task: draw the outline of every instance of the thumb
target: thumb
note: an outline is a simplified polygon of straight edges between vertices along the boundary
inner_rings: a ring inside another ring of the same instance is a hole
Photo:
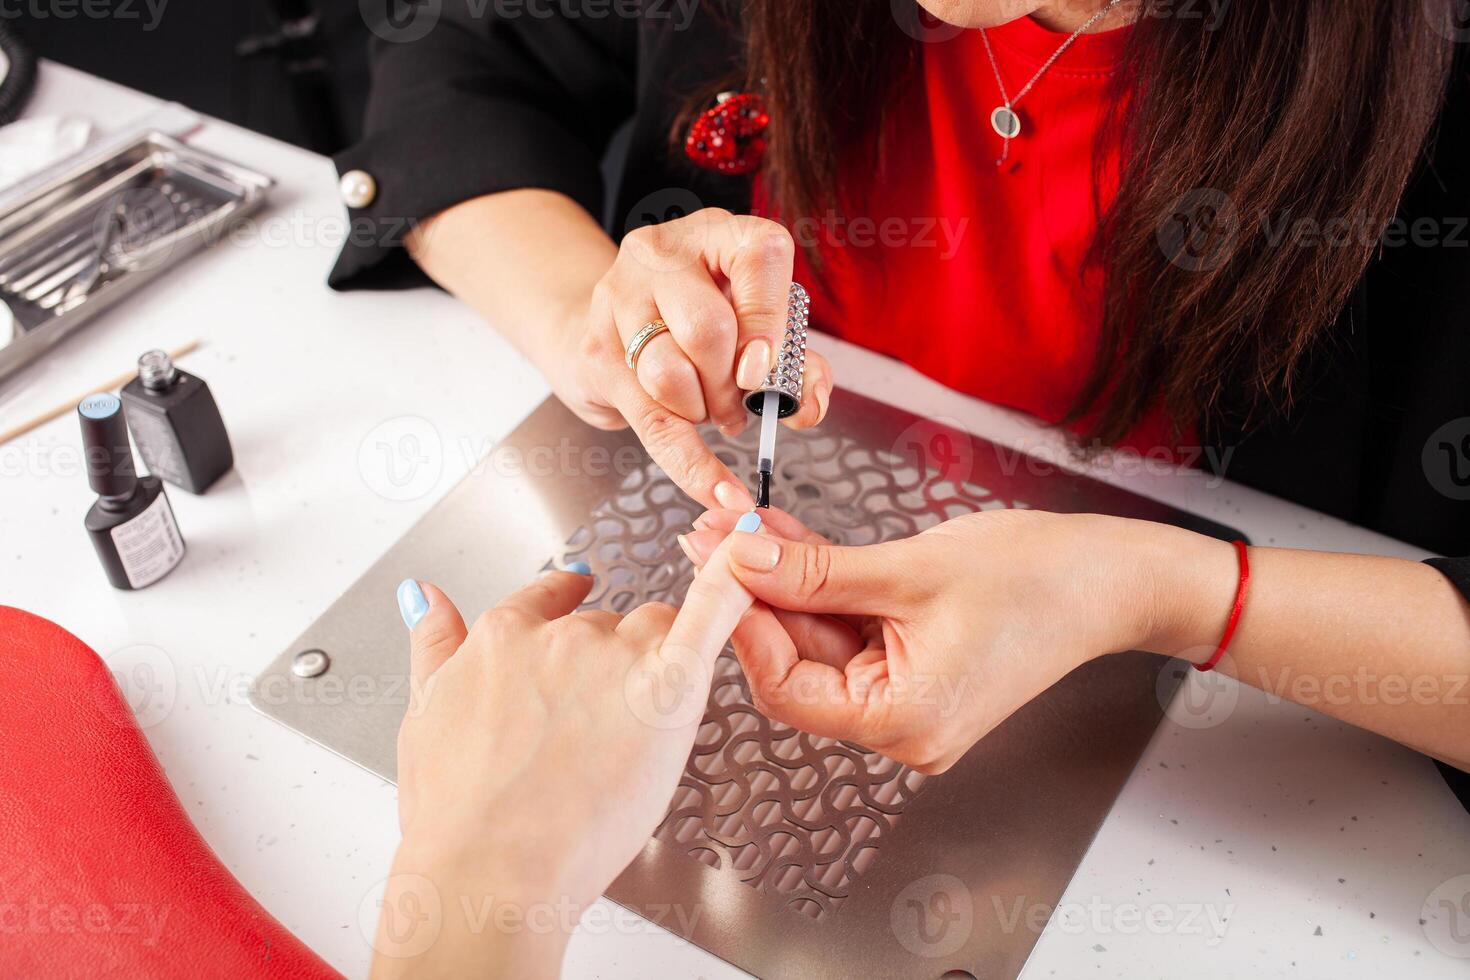
[[[821,543],[799,542],[736,532],[731,535],[728,552],[731,571],[753,596],[779,609],[843,615],[887,615],[902,609],[907,595],[913,591],[911,563],[904,560],[911,543],[900,541],[862,547],[841,547]]]
[[[410,671],[414,688],[421,688],[433,673],[446,662],[465,641],[467,630],[461,614],[451,600],[436,586],[407,578],[398,588],[397,595],[400,612],[411,631]]]

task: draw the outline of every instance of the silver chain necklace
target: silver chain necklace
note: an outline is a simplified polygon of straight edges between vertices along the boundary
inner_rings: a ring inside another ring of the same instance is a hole
[[[1013,98],[1008,95],[986,30],[981,27],[980,32],[1004,104],[992,110],[990,118],[992,127],[1003,140],[1002,156],[995,162],[998,167],[1004,164],[1008,158],[1010,141],[1021,134],[1021,120],[1016,111],[1016,107],[1060,57],[1067,50],[1076,42],[1078,38],[1111,12],[1122,0],[1111,0],[1098,10],[1069,37],[1051,56]]]

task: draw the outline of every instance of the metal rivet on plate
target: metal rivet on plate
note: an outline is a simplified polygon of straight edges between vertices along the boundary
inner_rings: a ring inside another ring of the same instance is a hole
[[[327,654],[319,649],[310,649],[297,653],[293,659],[292,672],[297,676],[303,678],[309,678],[318,676],[326,672],[330,664],[330,660]]]

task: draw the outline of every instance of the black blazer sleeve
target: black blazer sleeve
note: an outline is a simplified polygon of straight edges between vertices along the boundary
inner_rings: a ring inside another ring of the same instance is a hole
[[[423,285],[426,281],[402,248],[403,238],[417,221],[478,195],[519,188],[538,188],[564,192],[600,218],[604,190],[599,165],[613,133],[634,111],[638,22],[602,0],[564,0],[553,5],[514,0],[444,0],[398,9],[393,21],[378,22],[370,56],[373,79],[362,140],[334,158],[339,172],[364,171],[376,185],[376,196],[362,208],[348,208],[351,227],[328,284],[340,289]]]
[[[1427,560],[1427,564],[1443,573],[1466,597],[1470,602],[1470,556],[1459,558],[1439,558]]]

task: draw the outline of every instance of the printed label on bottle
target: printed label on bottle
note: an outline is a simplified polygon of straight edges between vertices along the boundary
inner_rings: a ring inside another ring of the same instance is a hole
[[[173,430],[165,418],[152,412],[133,407],[128,413],[128,423],[149,472],[172,484],[188,487],[187,472],[182,448]]]
[[[166,496],[160,493],[153,503],[134,519],[112,529],[111,535],[129,582],[134,589],[143,588],[157,581],[174,568],[184,556],[184,545]]]

